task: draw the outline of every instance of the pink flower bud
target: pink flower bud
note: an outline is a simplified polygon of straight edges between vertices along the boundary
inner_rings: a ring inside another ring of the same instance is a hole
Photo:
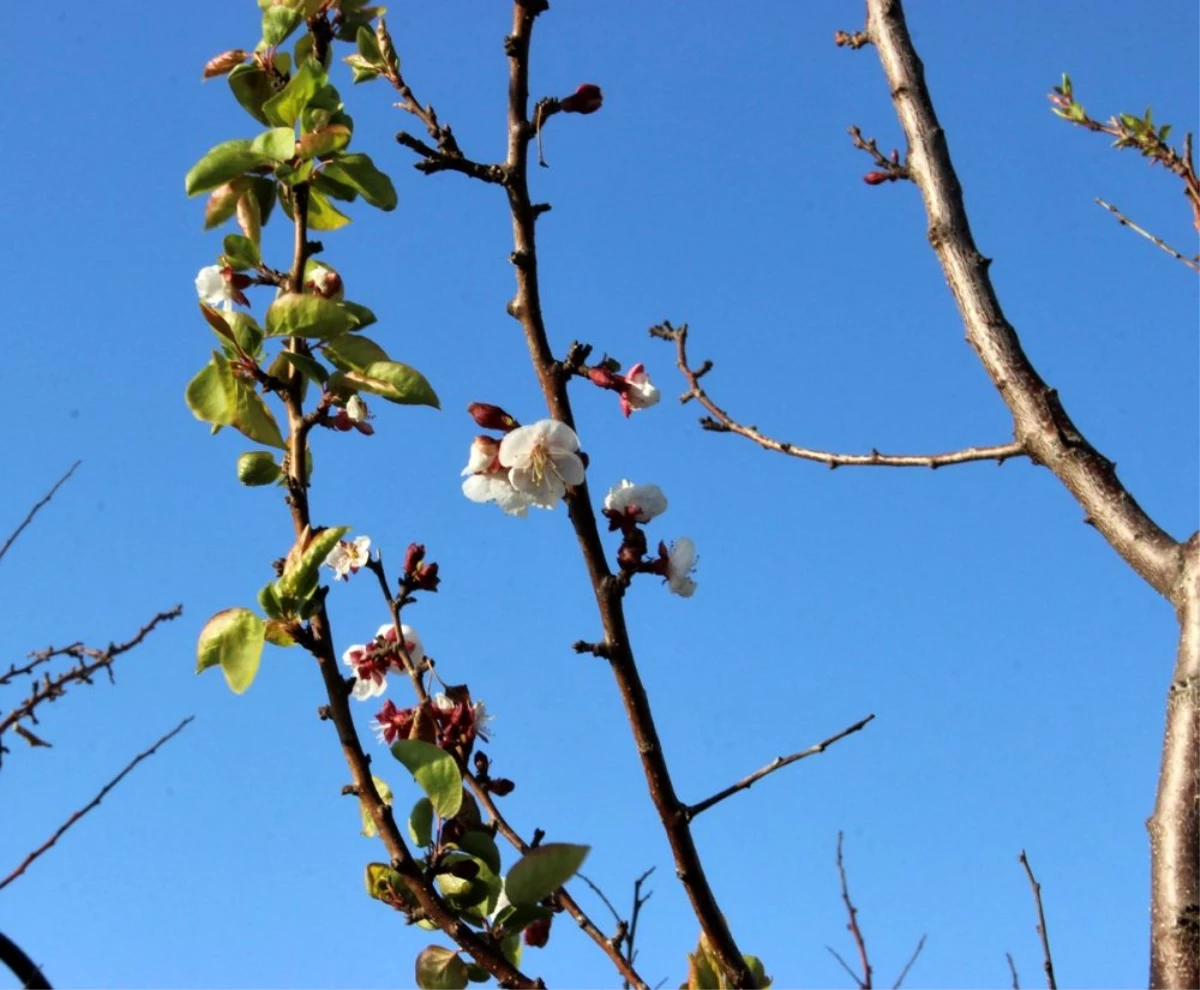
[[[863,181],[869,185],[877,185],[888,181],[892,178],[888,173],[882,172],[870,172],[863,176]]]
[[[423,544],[413,543],[408,546],[404,560],[403,567],[403,573],[406,575],[412,575],[424,559],[426,551]]]
[[[588,376],[592,383],[601,388],[613,390],[619,390],[623,384],[622,380],[610,370],[601,366],[589,369]]]
[[[518,422],[502,408],[487,403],[473,402],[468,405],[468,412],[479,426],[488,429],[498,430],[508,433],[515,429],[519,426]]]
[[[574,94],[561,100],[559,104],[561,110],[570,113],[590,114],[600,109],[603,101],[602,91],[598,85],[586,83],[579,86]]]

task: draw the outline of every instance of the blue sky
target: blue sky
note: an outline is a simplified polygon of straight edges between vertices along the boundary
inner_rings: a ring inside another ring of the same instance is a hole
[[[547,321],[559,352],[574,337],[651,371],[668,401],[625,422],[611,396],[580,385],[574,399],[594,493],[623,478],[660,484],[672,501],[650,538],[694,537],[701,551],[698,594],[684,601],[641,579],[626,601],[634,644],[681,794],[692,800],[874,712],[869,729],[702,816],[696,836],[735,935],[784,986],[848,985],[824,946],[850,951],[833,862],[838,829],[879,981],[891,981],[921,934],[930,936],[910,986],[1002,986],[1011,951],[1027,986],[1038,983],[1040,956],[1019,850],[1026,848],[1041,880],[1062,984],[1140,986],[1146,975],[1148,856],[1143,821],[1151,810],[1175,628],[1170,608],[1113,555],[1051,475],[1024,462],[923,471],[825,470],[698,431],[667,346],[645,337],[652,322],[690,322],[694,356],[714,359],[711,392],[739,417],[793,443],[847,450],[937,451],[1011,439],[1009,417],[970,349],[926,238],[916,189],[862,184],[869,163],[845,137],[853,123],[891,149],[900,135],[875,55],[834,49],[833,30],[861,26],[859,4],[650,4],[555,4],[535,31],[534,94],[563,95],[585,80],[604,87],[601,113],[552,121],[534,193],[555,207],[538,227]],[[6,533],[76,457],[84,466],[3,562],[8,659],[54,642],[123,640],[154,612],[182,601],[186,614],[120,663],[116,687],[101,683],[52,706],[40,726],[55,748],[9,755],[0,863],[15,864],[131,757],[189,713],[197,720],[0,897],[0,923],[63,987],[410,985],[413,956],[430,939],[363,894],[362,867],[382,850],[363,837],[331,728],[314,717],[322,692],[315,666],[297,651],[269,653],[251,691],[235,699],[216,673],[193,676],[195,635],[215,610],[251,603],[292,536],[278,493],[238,486],[233,463],[247,444],[228,432],[211,439],[182,403],[183,389],[213,345],[196,312],[193,278],[220,250],[182,176],[212,144],[260,129],[200,67],[217,52],[257,41],[257,9],[249,0],[154,6],[120,0],[102,7],[68,1],[6,59],[10,241]],[[434,382],[444,410],[376,408],[376,436],[318,435],[313,503],[317,520],[369,534],[393,561],[416,539],[441,563],[443,587],[409,616],[450,681],[467,681],[498,718],[490,755],[518,787],[504,805],[515,826],[594,847],[584,871],[622,905],[637,874],[657,865],[642,930],[642,975],[678,986],[697,929],[673,874],[608,668],[568,649],[599,629],[565,510],[515,520],[462,498],[459,474],[475,427],[462,410],[472,399],[499,403],[526,422],[544,414],[521,337],[503,308],[512,291],[508,210],[499,192],[451,175],[421,177],[392,135],[410,128],[380,84],[353,88],[342,79],[356,143],[396,180],[401,207],[387,216],[355,204],[353,225],[322,238],[352,297],[378,312],[380,342]],[[1045,95],[1065,69],[1094,117],[1151,106],[1180,133],[1197,126],[1197,7],[1173,0],[1135,18],[1122,3],[910,4],[909,20],[1001,301],[1038,368],[1142,504],[1177,539],[1197,527],[1196,277],[1093,205],[1099,195],[1189,253],[1197,242],[1176,183],[1050,115]],[[398,7],[389,18],[409,81],[479,160],[503,156],[508,7],[451,0]],[[553,985],[617,985],[607,961],[567,922],[526,966]],[[338,649],[368,637],[386,617],[371,583],[357,579],[330,598]],[[417,794],[381,747],[374,766],[408,802]],[[288,232],[273,222],[264,249],[285,268]],[[576,896],[602,924],[607,913],[582,886]]]

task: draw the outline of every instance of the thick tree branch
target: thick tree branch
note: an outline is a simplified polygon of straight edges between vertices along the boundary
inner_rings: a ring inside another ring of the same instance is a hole
[[[1018,858],[1026,874],[1035,904],[1037,919],[1037,929],[1043,952],[1043,968],[1046,975],[1048,990],[1056,990],[1057,986],[1055,976],[1053,962],[1045,919],[1041,894],[1041,884],[1036,880],[1026,854],[1023,849]]]
[[[748,789],[759,780],[780,769],[805,758],[822,753],[832,745],[844,738],[861,730],[876,717],[873,713],[863,719],[830,737],[808,748],[785,757],[778,757],[770,763],[744,778],[704,800],[687,807],[684,812],[689,820],[694,819],[699,814],[740,791]]]
[[[867,32],[884,68],[895,109],[910,146],[906,162],[910,176],[921,191],[929,221],[928,236],[961,312],[969,341],[1013,416],[1015,438],[1035,461],[1049,468],[1082,505],[1088,522],[1095,526],[1112,546],[1154,589],[1178,605],[1182,564],[1181,546],[1149,517],[1117,478],[1115,465],[1092,446],[1072,422],[1055,391],[1047,386],[1026,356],[997,299],[988,271],[991,262],[980,253],[973,240],[960,185],[925,82],[923,67],[912,44],[899,0],[867,0]]]
[[[28,854],[22,862],[6,877],[0,881],[0,890],[2,890],[23,874],[33,862],[55,845],[58,840],[76,823],[101,803],[105,796],[110,792],[141,762],[151,756],[163,745],[184,729],[195,717],[189,716],[181,721],[175,728],[157,740],[151,747],[140,753],[106,784],[90,802],[73,813],[45,842]]]
[[[52,990],[51,985],[40,969],[26,953],[15,943],[0,932],[0,960],[21,982],[27,990]]]
[[[611,665],[634,736],[650,795],[667,835],[678,875],[698,920],[732,986],[752,987],[755,981],[718,906],[703,867],[686,816],[686,806],[676,794],[647,697],[633,655],[621,601],[623,590],[608,567],[586,482],[566,494],[569,513],[588,570],[600,614]],[[506,185],[513,221],[514,249],[512,257],[518,289],[508,311],[521,325],[550,416],[573,427],[574,419],[561,366],[551,351],[541,306],[535,236],[536,212],[528,192],[528,146],[534,130],[528,119],[530,38],[536,16],[547,7],[545,0],[514,0],[512,31],[505,43],[510,62],[507,159],[508,181]]]
[[[37,503],[33,505],[23,520],[5,541],[0,550],[0,561],[4,557],[15,542],[32,521],[37,514],[45,505],[49,503],[58,490],[73,474],[82,462],[77,460]]]
[[[650,336],[673,341],[676,346],[676,364],[690,387],[680,398],[681,404],[696,399],[712,416],[700,418],[700,427],[711,432],[728,432],[741,436],[768,450],[828,465],[832,469],[850,466],[877,467],[921,467],[930,469],[977,461],[994,461],[1002,465],[1006,459],[1025,455],[1024,446],[1018,442],[932,454],[885,454],[873,449],[869,454],[849,454],[807,448],[767,436],[754,427],[739,423],[709,396],[699,380],[714,367],[708,360],[698,368],[691,367],[687,352],[688,324],[677,327],[665,322],[650,328]]]

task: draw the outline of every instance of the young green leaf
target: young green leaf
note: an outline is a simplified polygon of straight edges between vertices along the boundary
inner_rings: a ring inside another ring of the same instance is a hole
[[[254,441],[283,450],[287,448],[274,416],[263,399],[245,379],[234,377],[235,410],[232,425],[246,436]]]
[[[275,94],[269,78],[262,68],[255,61],[237,66],[227,77],[227,81],[238,103],[256,120],[265,126],[271,123],[262,110],[263,104]]]
[[[248,139],[234,139],[213,147],[190,169],[185,178],[185,191],[189,197],[210,191],[240,176],[249,170],[268,163],[272,160],[262,152],[251,147],[252,141]]]
[[[368,894],[373,898],[390,904],[415,905],[415,899],[405,884],[401,875],[388,864],[372,863],[366,867],[366,885]]]
[[[432,838],[433,808],[429,797],[422,797],[415,803],[408,820],[408,832],[415,845],[421,848],[431,846]]]
[[[280,126],[293,127],[302,110],[326,83],[326,72],[314,61],[310,59],[302,63],[287,85],[278,93],[263,104],[263,111],[271,123]]]
[[[468,984],[467,965],[455,952],[436,945],[430,945],[421,952],[416,959],[415,972],[416,985],[423,990],[465,990]]]
[[[394,210],[398,201],[394,186],[388,176],[377,168],[367,154],[355,153],[341,155],[325,167],[324,174],[334,181],[357,191],[370,204],[385,211]]]
[[[219,426],[231,425],[236,415],[236,393],[233,375],[224,356],[214,350],[211,361],[188,384],[185,395],[187,404],[197,419]]]
[[[306,379],[322,386],[328,377],[328,371],[317,361],[310,356],[288,351],[281,351],[280,356],[285,362],[298,370]]]
[[[460,849],[485,863],[493,873],[499,875],[501,871],[501,860],[499,850],[495,842],[487,832],[476,830],[471,830],[464,833],[455,843]]]
[[[271,453],[266,451],[245,452],[238,458],[237,467],[238,480],[245,486],[262,486],[274,484],[282,477],[283,472]]]
[[[367,808],[365,803],[360,800],[360,809],[363,827],[362,834],[368,838],[372,838],[378,834],[378,830],[374,820]],[[372,776],[376,790],[385,805],[392,806],[392,792],[388,784],[380,778]]]
[[[339,336],[357,325],[358,319],[340,303],[310,294],[286,293],[271,303],[266,315],[266,329],[269,336],[297,336],[325,340]]]
[[[311,189],[309,196],[309,226],[312,231],[328,231],[338,229],[350,223],[351,219],[334,207],[328,198],[316,189]]]
[[[206,204],[205,212],[204,229],[209,230],[220,225],[234,215],[240,198],[249,188],[249,179],[241,177],[223,185],[212,191]]]
[[[281,597],[292,597],[302,601],[308,599],[317,589],[319,568],[329,553],[350,528],[345,526],[325,529],[314,535],[303,549],[299,549],[299,544],[293,547],[286,559],[283,573],[276,584]]]
[[[533,849],[511,868],[505,880],[505,890],[511,904],[518,905],[535,904],[559,888],[576,873],[590,850],[590,846],[562,843],[548,843]]]
[[[398,404],[425,405],[440,409],[440,402],[432,387],[422,374],[409,366],[394,361],[376,361],[359,371],[341,372],[340,379],[351,388],[375,394]]]
[[[223,241],[223,251],[226,260],[234,270],[239,271],[257,267],[261,262],[261,256],[257,245],[250,239],[238,234],[228,234]]]
[[[340,124],[332,124],[311,133],[304,134],[296,146],[296,154],[305,159],[318,158],[338,151],[347,146],[351,137],[350,129]]]
[[[263,10],[262,21],[262,42],[265,47],[276,47],[289,37],[304,19],[302,11],[279,5],[277,6],[268,6]]]
[[[262,154],[264,158],[276,162],[288,161],[296,156],[296,141],[294,132],[291,127],[274,127],[258,135],[251,143],[251,149]]]
[[[453,817],[461,807],[463,795],[461,774],[453,757],[435,745],[419,740],[399,740],[392,745],[391,752],[412,774],[418,784],[429,798],[434,811],[443,819]]]
[[[297,644],[290,634],[286,625],[278,619],[268,618],[264,624],[265,642],[278,647],[287,648]]]
[[[197,650],[197,674],[213,666],[220,666],[230,688],[236,694],[244,693],[253,681],[259,667],[265,636],[263,620],[246,608],[231,608],[217,613],[206,624],[200,634]]]
[[[326,343],[323,349],[326,356],[333,365],[343,371],[361,371],[374,363],[387,361],[388,357],[384,349],[371,339],[356,333],[347,333]]]

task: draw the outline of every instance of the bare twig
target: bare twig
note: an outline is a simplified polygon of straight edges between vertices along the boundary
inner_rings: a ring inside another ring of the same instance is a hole
[[[893,984],[892,990],[900,990],[905,978],[922,951],[926,942],[927,936],[923,934],[920,938],[912,954]]]
[[[29,511],[23,520],[6,540],[0,550],[0,559],[2,559],[24,530],[29,525],[40,510],[49,503],[58,490],[73,474],[82,462],[77,460],[51,488]]]
[[[1056,983],[1051,952],[1044,915],[1040,883],[1036,880],[1024,849],[1018,858],[1023,867],[1029,882],[1035,903],[1037,916],[1037,931],[1041,942],[1043,953],[1043,966],[1046,976],[1048,990],[1056,990]]]
[[[142,761],[152,755],[163,745],[180,732],[193,720],[195,716],[189,716],[184,719],[172,730],[157,740],[151,747],[140,753],[106,784],[90,802],[72,814],[44,843],[28,854],[22,862],[6,877],[0,881],[0,891],[6,887],[23,874],[32,863],[56,844],[59,838],[77,822],[101,803],[104,797],[118,785],[125,776],[129,773]]]
[[[693,819],[701,813],[738,792],[749,788],[759,780],[780,769],[805,758],[822,753],[831,746],[842,739],[861,730],[875,718],[875,714],[871,714],[852,725],[808,748],[785,757],[777,757],[770,763],[735,783],[698,803],[686,807],[685,814],[689,819]]]
[[[884,454],[874,449],[868,454],[848,454],[808,448],[775,439],[760,432],[756,427],[741,424],[711,398],[699,381],[713,367],[710,361],[697,368],[691,367],[687,353],[688,325],[676,327],[667,322],[651,327],[649,335],[675,342],[677,355],[676,364],[690,387],[681,397],[681,403],[696,399],[712,416],[700,419],[701,427],[711,432],[728,432],[741,436],[766,449],[787,455],[828,465],[832,470],[841,467],[922,467],[931,469],[976,461],[995,461],[1002,465],[1006,459],[1027,455],[1024,445],[1018,442],[932,454]]]
[[[645,871],[634,881],[633,902],[625,949],[627,962],[632,966],[636,961],[637,952],[635,943],[642,908],[652,896],[652,891],[643,896],[641,895],[642,888],[646,881],[655,871],[655,867],[652,866]],[[629,990],[628,983],[624,990]]]
[[[843,857],[843,833],[838,831],[836,860],[840,883],[842,899],[848,914],[847,930],[851,933],[858,951],[862,972],[861,976],[855,975],[837,953],[833,953],[852,976],[854,976],[861,990],[872,990],[872,969],[869,962],[866,944],[857,919],[857,910],[850,897]]]
[[[1006,951],[1005,956],[1010,971],[1011,979],[1011,984],[1012,990],[1020,990],[1019,976],[1012,955]]]
[[[1128,218],[1115,206],[1097,197],[1095,202],[1113,214],[1121,225],[1127,227],[1148,240],[1164,251],[1196,272],[1200,272],[1200,262],[1195,258],[1189,258]]]

